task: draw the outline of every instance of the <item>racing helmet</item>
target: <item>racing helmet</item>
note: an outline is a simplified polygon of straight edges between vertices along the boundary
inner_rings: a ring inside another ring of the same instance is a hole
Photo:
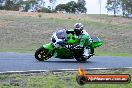
[[[80,35],[82,34],[83,30],[83,25],[80,23],[76,23],[74,26],[74,30],[75,34],[79,36]]]

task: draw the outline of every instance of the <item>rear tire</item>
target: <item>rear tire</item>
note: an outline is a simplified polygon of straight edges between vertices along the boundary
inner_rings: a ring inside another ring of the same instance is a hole
[[[89,56],[86,58],[80,55],[82,57],[76,56],[75,58],[77,61],[82,62],[86,62],[87,60],[88,59],[92,56]]]
[[[80,62],[84,62],[88,59],[87,58],[79,57],[75,57],[76,60]]]
[[[43,48],[45,47],[40,47],[40,48],[36,50],[35,54],[35,58],[40,61],[43,61],[48,59],[53,55],[48,54],[48,49]]]

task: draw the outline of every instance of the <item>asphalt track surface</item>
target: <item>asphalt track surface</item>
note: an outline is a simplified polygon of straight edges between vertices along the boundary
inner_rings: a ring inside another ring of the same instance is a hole
[[[50,58],[49,60],[42,62],[38,61],[35,59],[33,54],[22,54],[10,52],[8,53],[0,53],[0,72],[13,71],[21,71],[38,70],[49,70],[66,69],[78,69],[76,68],[81,67],[85,69],[92,68],[123,68],[132,67],[132,57],[128,57],[112,56],[94,56],[92,57],[84,63],[79,63],[74,59],[66,59]]]

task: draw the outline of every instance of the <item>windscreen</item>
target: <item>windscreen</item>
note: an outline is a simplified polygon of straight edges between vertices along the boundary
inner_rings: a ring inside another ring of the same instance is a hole
[[[56,35],[58,39],[65,39],[66,37],[66,30],[60,30],[56,32]]]

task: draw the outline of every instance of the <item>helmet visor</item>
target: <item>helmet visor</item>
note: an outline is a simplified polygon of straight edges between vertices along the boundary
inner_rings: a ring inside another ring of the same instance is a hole
[[[76,35],[80,35],[81,34],[81,30],[75,29],[74,30]]]
[[[60,30],[56,32],[56,35],[58,39],[65,39],[66,37],[66,31],[64,30]]]

